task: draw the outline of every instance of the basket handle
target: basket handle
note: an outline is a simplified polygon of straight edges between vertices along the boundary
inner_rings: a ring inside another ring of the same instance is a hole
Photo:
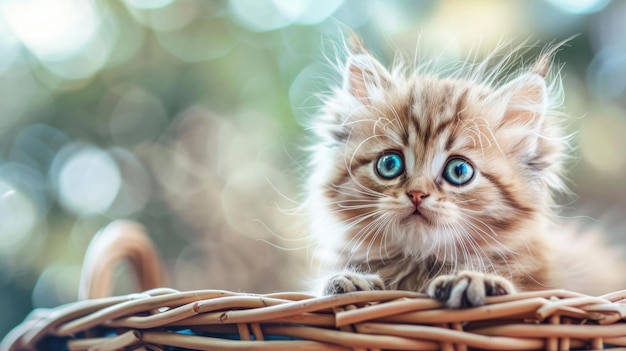
[[[123,260],[129,260],[134,270],[141,290],[148,290],[165,285],[165,277],[159,255],[144,226],[134,221],[119,220],[111,223],[99,231],[91,241],[86,251],[81,274],[78,296],[80,300],[106,297],[112,295],[114,283],[114,267]]]

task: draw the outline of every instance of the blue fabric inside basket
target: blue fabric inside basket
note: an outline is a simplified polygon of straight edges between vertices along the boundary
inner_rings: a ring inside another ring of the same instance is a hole
[[[239,334],[233,333],[209,333],[195,332],[190,329],[180,330],[176,331],[177,333],[189,335],[196,335],[208,337],[225,339],[234,340],[240,340]],[[273,340],[277,341],[284,340],[302,340],[300,339],[291,337],[276,335],[264,335],[264,340]],[[251,333],[250,338],[252,340],[256,340],[255,336]]]

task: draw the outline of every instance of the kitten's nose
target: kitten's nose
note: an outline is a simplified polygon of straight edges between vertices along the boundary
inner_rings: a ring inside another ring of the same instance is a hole
[[[427,194],[421,191],[416,191],[415,190],[407,192],[407,196],[411,199],[412,203],[417,207],[421,204],[422,200],[429,196],[431,194]]]

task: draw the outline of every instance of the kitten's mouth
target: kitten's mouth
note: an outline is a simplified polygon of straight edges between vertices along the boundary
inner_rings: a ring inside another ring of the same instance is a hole
[[[420,210],[416,208],[409,216],[405,217],[403,221],[406,221],[407,223],[411,223],[415,225],[422,225],[431,226],[434,224],[428,216],[429,214],[424,215]]]

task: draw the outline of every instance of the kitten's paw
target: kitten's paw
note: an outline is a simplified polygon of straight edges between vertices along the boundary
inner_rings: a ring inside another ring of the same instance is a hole
[[[445,302],[447,306],[451,308],[474,307],[483,305],[486,296],[494,296],[512,294],[516,292],[513,284],[506,279],[499,276],[495,275],[467,271],[463,271],[453,275],[443,275],[436,278],[429,284],[427,291],[428,295],[440,301]]]
[[[323,289],[323,295],[333,295],[346,293],[356,291],[362,291],[385,290],[384,282],[377,274],[365,274],[347,271],[346,271],[333,276],[325,282]]]

